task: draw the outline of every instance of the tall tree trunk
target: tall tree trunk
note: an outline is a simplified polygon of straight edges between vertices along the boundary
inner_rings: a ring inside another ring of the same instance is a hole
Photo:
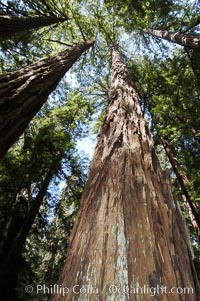
[[[165,40],[181,45],[181,46],[190,48],[195,50],[199,52],[200,50],[200,35],[195,35],[187,33],[174,32],[170,32],[166,30],[152,30],[148,29],[143,32],[148,33],[156,37],[165,39]]]
[[[9,246],[6,240],[3,252],[4,251],[1,255],[0,262],[0,284],[1,300],[10,301],[15,300],[15,289],[17,284],[17,280],[21,265],[22,257],[22,252],[24,244],[38,212],[44,197],[47,192],[48,187],[51,180],[55,171],[54,169],[50,169],[47,173],[45,177],[38,193],[36,197],[33,202],[33,204],[25,218],[22,220],[21,218],[21,225],[17,225],[18,229],[17,227],[14,237],[12,234],[12,241],[9,236]],[[16,220],[16,215],[12,217]],[[12,227],[12,221],[11,224]]]
[[[193,203],[191,197],[192,193],[190,190],[189,185],[189,181],[185,173],[182,169],[178,161],[174,147],[171,145],[167,136],[166,136],[161,139],[165,150],[173,169],[181,188],[184,195],[189,205],[191,210],[194,217],[191,216],[191,221],[194,227],[196,232],[199,239],[200,241],[200,217],[198,213],[198,209],[199,209],[197,204]]]
[[[0,76],[0,160],[4,156],[7,151],[24,131],[31,120],[40,109],[47,99],[49,95],[56,87],[63,76],[79,58],[83,52],[90,48],[93,43],[82,42],[82,43],[78,44],[70,49],[62,52],[49,59],[44,59],[36,62],[15,72]]]
[[[92,164],[88,180],[81,201],[81,209],[77,221],[72,232],[67,259],[58,284],[69,289],[64,298],[61,293],[54,291],[52,295],[51,301],[92,300],[117,301],[121,300],[142,301],[148,301],[152,298],[147,288],[157,289],[158,294],[153,297],[157,300],[179,301],[188,300],[193,301],[200,300],[197,296],[198,282],[191,256],[184,221],[177,205],[173,199],[170,188],[169,182],[162,172],[153,148],[152,138],[146,121],[143,116],[136,91],[118,51],[114,48],[112,56],[112,79],[109,103]],[[175,287],[193,287],[193,295],[173,294],[169,291]],[[162,295],[161,285],[166,286]]]
[[[49,16],[25,17],[20,17],[8,15],[0,15],[0,40],[4,40],[10,38],[10,36],[16,33],[25,31],[33,29],[37,29],[44,26],[48,26],[49,25],[54,24],[68,20],[68,18],[60,17]]]

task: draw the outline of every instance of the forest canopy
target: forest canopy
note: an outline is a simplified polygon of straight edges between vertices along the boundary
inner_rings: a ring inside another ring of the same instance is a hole
[[[65,261],[70,234],[79,211],[81,197],[86,183],[91,162],[87,153],[83,153],[78,146],[80,142],[85,143],[91,136],[91,142],[86,148],[96,143],[101,133],[102,125],[106,118],[107,106],[113,96],[110,89],[112,79],[112,50],[117,48],[122,56],[138,95],[143,117],[147,120],[153,137],[154,147],[163,171],[170,180],[173,197],[180,207],[187,226],[191,250],[197,274],[200,275],[200,253],[199,249],[200,231],[200,159],[199,155],[200,131],[200,5],[198,0],[183,1],[171,0],[164,1],[156,0],[143,1],[101,0],[97,1],[51,0],[24,1],[20,0],[2,1],[0,3],[0,169],[0,267],[2,271],[0,277],[6,279],[0,283],[5,290],[4,300],[48,300],[50,293],[38,295],[34,289],[31,293],[23,289],[31,284],[34,288],[39,282],[49,286],[57,282]]]

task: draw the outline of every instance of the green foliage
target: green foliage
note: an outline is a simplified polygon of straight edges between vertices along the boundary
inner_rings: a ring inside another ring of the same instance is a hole
[[[79,201],[83,186],[85,182],[84,165],[82,161],[82,170],[80,160],[75,150],[76,141],[84,136],[87,130],[87,123],[93,112],[93,108],[89,101],[83,97],[79,91],[69,92],[67,102],[64,90],[60,88],[60,94],[62,106],[57,106],[54,104],[53,108],[45,108],[31,123],[29,127],[12,149],[8,153],[4,160],[2,160],[0,167],[0,207],[0,217],[1,237],[0,254],[3,246],[17,201],[17,195],[23,191],[28,195],[27,204],[27,209],[30,210],[36,196],[39,193],[41,185],[46,174],[53,168],[52,180],[45,197],[37,217],[27,240],[23,255],[23,264],[19,281],[18,291],[20,300],[24,300],[24,285],[41,281],[47,272],[51,274],[48,268],[48,261],[46,262],[44,258],[48,257],[61,244],[62,250],[52,266],[53,271],[59,268],[64,259],[64,255],[68,241],[66,235],[70,233],[76,212],[79,206]],[[65,193],[61,198],[58,185],[61,181],[66,181],[65,188]],[[49,220],[55,220],[58,236],[54,237],[54,232],[55,225]],[[45,270],[41,268],[41,261],[44,259],[43,265]],[[35,253],[31,251],[35,249]]]
[[[197,1],[193,3],[189,1],[187,3],[183,3],[183,1],[175,1],[171,0],[163,1],[158,0],[140,1],[133,1],[129,0],[125,1],[119,0],[115,1],[109,0],[105,0],[106,7],[110,11],[118,12],[117,15],[121,20],[120,23],[122,25],[129,31],[136,29],[147,28],[153,28],[169,30],[186,30],[192,26],[197,22],[198,18],[198,13],[200,8]]]
[[[196,78],[190,64],[190,62],[184,52],[176,51],[171,58],[161,61],[156,60],[153,62],[146,58],[141,65],[135,68],[138,81],[138,87],[141,97],[144,101],[146,106],[151,113],[151,116],[154,130],[153,131],[158,137],[155,141],[159,141],[160,137],[167,136],[176,147],[178,153],[178,157],[182,163],[184,169],[188,170],[188,177],[191,177],[191,182],[193,182],[193,176],[199,173],[198,164],[199,164],[198,151],[200,122],[199,117],[200,106],[199,103],[199,87],[196,81]]]
[[[39,283],[43,283],[48,287],[57,282],[60,273],[65,259],[69,238],[79,206],[80,197],[82,193],[86,178],[82,170],[83,162],[81,162],[79,158],[74,156],[71,160],[71,165],[72,169],[66,176],[66,182],[60,193],[56,196],[57,202],[53,198],[53,193],[49,194],[46,198],[46,206],[40,209],[40,214],[45,211],[49,211],[52,213],[48,214],[48,219],[45,227],[41,227],[41,222],[38,217],[35,222],[26,243],[24,251],[24,263],[21,270],[18,287],[18,296],[19,300],[28,300],[35,297],[40,300],[48,300],[49,294],[44,295],[43,293],[37,294],[26,294],[23,288],[27,285],[31,285],[35,286]],[[52,185],[51,190],[55,189],[54,185]],[[53,202],[55,204],[50,206]]]
[[[25,65],[32,63],[32,62],[45,56],[49,56],[52,52],[56,50],[54,43],[49,43],[48,39],[51,39],[56,29],[58,33],[62,29],[66,30],[65,26],[67,22],[63,22],[65,23],[60,23],[46,27],[43,27],[34,31],[26,31],[14,34],[9,40],[0,41],[1,50],[0,57],[0,65],[2,72],[7,72]],[[42,0],[34,1],[25,1],[13,0],[11,1],[0,1],[0,14],[5,15],[3,14],[14,16],[25,17],[42,16],[46,16],[67,17],[68,10],[65,2],[50,0],[40,1]],[[41,46],[41,40],[43,41]]]
[[[199,181],[200,167],[199,152],[200,126],[199,83],[200,75],[199,54],[191,50],[178,50],[168,46],[161,41],[157,43],[150,37],[141,33],[142,29],[153,28],[192,32],[197,33],[199,7],[197,2],[189,2],[167,0],[131,1],[113,0],[98,1],[48,0],[26,1],[15,0],[11,1],[0,1],[0,13],[28,16],[43,15],[69,16],[70,20],[58,25],[16,35],[7,41],[1,42],[0,65],[1,73],[14,70],[41,58],[50,56],[83,40],[96,38],[96,42],[91,52],[86,55],[73,67],[75,82],[65,77],[26,131],[0,164],[0,205],[1,251],[16,204],[17,195],[24,190],[28,193],[28,208],[29,210],[49,169],[54,167],[52,178],[41,207],[24,247],[23,260],[18,286],[18,300],[44,299],[48,296],[25,295],[24,286],[30,284],[44,283],[48,285],[56,282],[64,259],[69,237],[79,206],[79,202],[86,178],[85,171],[88,164],[77,155],[76,142],[87,134],[92,127],[92,133],[98,132],[103,120],[108,99],[111,60],[110,51],[113,44],[119,44],[120,50],[124,53],[135,83],[139,92],[143,109],[150,122],[154,136],[156,150],[163,168],[170,174],[173,185],[173,193],[181,205],[188,226],[195,251],[195,261],[199,262],[199,254],[197,240],[182,198],[182,194],[168,160],[161,145],[161,136],[167,136],[176,150],[178,159],[190,182],[190,189],[194,192],[193,201],[199,199]],[[61,190],[60,183],[65,183]],[[137,49],[140,44],[144,48]]]
[[[114,8],[122,18],[125,26],[128,28],[133,25],[145,28],[146,27],[150,27],[153,22],[158,22],[158,20],[162,20],[164,22],[169,14],[175,6],[175,5],[172,0],[162,1],[162,2],[158,0],[158,1],[153,0],[145,1],[130,1],[132,0],[125,1],[117,0],[119,1],[114,1],[106,0],[105,2],[107,5],[108,9]]]
[[[14,34],[10,40],[0,41],[1,50],[0,55],[0,69],[4,72],[8,72],[14,69],[22,67],[44,57],[48,57],[73,45],[83,40],[94,40],[96,35],[91,17],[87,13],[87,19],[83,12],[83,8],[79,1],[70,1],[72,2],[50,0],[40,1],[42,0],[34,1],[20,1],[14,0],[2,5],[0,9],[0,13],[6,13],[19,16],[47,16],[66,17],[70,20],[46,27],[42,27],[34,31],[26,31]]]
[[[28,0],[24,1],[18,0],[13,0],[11,1],[0,1],[0,13],[3,14],[7,14],[17,16],[56,16],[60,17],[61,16],[65,17],[66,16],[64,13],[68,6],[67,5],[65,1],[45,0],[40,0],[32,1]]]

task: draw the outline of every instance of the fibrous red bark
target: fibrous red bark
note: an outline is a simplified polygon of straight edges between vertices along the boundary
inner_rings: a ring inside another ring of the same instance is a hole
[[[156,37],[165,39],[166,40],[180,45],[184,47],[187,47],[193,49],[197,51],[200,51],[200,35],[196,35],[187,33],[174,32],[170,32],[166,30],[146,30],[144,31]]]
[[[140,105],[138,95],[118,51],[114,48],[112,56],[112,79],[109,102],[92,163],[87,184],[81,200],[81,209],[72,234],[66,262],[58,283],[59,288],[66,288],[64,296],[61,291],[53,291],[51,301],[86,300],[97,300],[106,301],[115,300],[148,301],[153,299],[149,289],[158,289],[153,296],[156,300],[169,301],[195,301],[200,299],[197,295],[198,283],[192,260],[184,222],[178,206],[172,196],[169,181],[161,170],[153,148],[153,141],[146,121],[143,116]],[[193,294],[184,294],[172,293],[171,288],[179,288],[191,287]],[[165,288],[162,292],[161,287]]]
[[[0,15],[0,40],[4,40],[9,38],[12,35],[16,33],[25,31],[33,29],[37,29],[41,27],[46,26],[53,24],[54,24],[68,20],[69,19],[65,17],[47,16],[27,17],[22,17],[7,15]]]
[[[89,42],[84,42],[79,44],[78,44],[70,49],[62,52],[49,59],[44,59],[36,62],[28,66],[14,72],[0,76],[0,159],[4,156],[7,151],[24,131],[29,123],[46,101],[51,92],[55,89],[61,79],[74,63],[78,60],[82,53],[89,49],[93,43]]]

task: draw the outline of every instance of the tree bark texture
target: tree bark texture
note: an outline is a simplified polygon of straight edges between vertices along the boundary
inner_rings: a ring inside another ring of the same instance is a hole
[[[70,290],[63,296],[59,293],[53,292],[51,301],[87,300],[114,301],[124,300],[139,301],[148,301],[152,299],[163,301],[193,301],[200,300],[197,295],[198,281],[191,257],[184,221],[177,205],[173,199],[170,188],[169,181],[162,172],[153,148],[153,143],[149,128],[141,110],[138,95],[128,74],[127,69],[122,60],[118,51],[114,48],[112,56],[112,80],[110,92],[109,103],[92,163],[88,180],[81,201],[81,207],[76,224],[73,229],[66,262],[58,283],[59,287],[66,287]],[[172,287],[189,287],[194,290],[192,295],[176,294],[168,293]],[[155,287],[167,286],[165,294],[160,291],[153,298],[144,287],[157,288]],[[137,287],[143,288],[137,293]]]
[[[26,67],[16,71],[15,72],[0,76],[0,160],[4,156],[7,151],[16,141],[24,131],[31,120],[41,108],[47,99],[49,95],[56,87],[63,76],[79,58],[83,52],[90,48],[93,43],[85,42],[78,44],[70,49],[62,52],[49,59],[44,59],[36,62]]]
[[[10,38],[10,36],[16,33],[25,31],[33,29],[37,29],[41,27],[46,26],[53,24],[54,24],[68,20],[68,18],[60,17],[49,16],[45,17],[46,16],[30,17],[21,17],[6,15],[0,15],[0,40],[4,40]]]
[[[178,161],[174,147],[170,144],[168,137],[164,136],[161,140],[165,150],[173,169],[183,193],[188,203],[193,215],[193,218],[190,214],[192,225],[193,225],[197,235],[200,241],[200,220],[198,204],[192,201],[191,197],[193,193],[190,190],[189,185],[189,181],[185,173],[182,169]]]
[[[199,52],[200,50],[200,35],[195,35],[187,33],[174,32],[170,32],[166,30],[146,30],[145,32],[150,34],[156,37],[165,39],[165,40],[181,45],[181,46],[190,48],[195,50]]]

